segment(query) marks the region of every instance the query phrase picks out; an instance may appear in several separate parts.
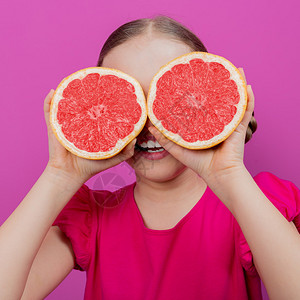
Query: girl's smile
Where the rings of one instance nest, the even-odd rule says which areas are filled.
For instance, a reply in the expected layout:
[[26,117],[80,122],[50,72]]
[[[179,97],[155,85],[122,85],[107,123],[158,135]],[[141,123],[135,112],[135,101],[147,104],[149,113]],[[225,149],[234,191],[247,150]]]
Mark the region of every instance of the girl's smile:
[[144,158],[151,160],[156,160],[161,159],[170,154],[162,147],[160,145],[157,141],[148,140],[147,142],[143,142],[142,145],[136,144],[135,153],[134,155],[139,155],[143,157]]
[[[137,138],[137,141],[135,147],[135,151],[134,155],[136,158],[141,157],[142,157],[149,160],[158,160],[163,158],[170,154],[169,153],[169,152],[164,149],[159,143],[156,139],[149,131],[146,125],[145,127],[142,131]],[[148,119],[147,124],[149,124],[149,120]]]

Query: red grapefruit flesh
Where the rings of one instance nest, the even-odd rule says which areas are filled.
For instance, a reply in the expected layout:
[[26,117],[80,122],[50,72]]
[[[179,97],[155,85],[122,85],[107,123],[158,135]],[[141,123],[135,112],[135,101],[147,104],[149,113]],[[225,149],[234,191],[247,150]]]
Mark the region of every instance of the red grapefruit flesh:
[[150,85],[147,102],[148,115],[151,121],[167,138],[184,147],[192,149],[203,149],[215,146],[226,139],[235,129],[242,119],[246,109],[247,103],[247,96],[246,85],[238,69],[230,62],[222,57],[208,53],[202,52],[193,52],[181,56],[173,60],[161,68],[153,78]]
[[80,70],[72,74],[63,80],[56,89],[51,102],[50,113],[50,123],[57,138],[64,147],[74,154],[81,157],[95,160],[108,158],[117,154],[131,141],[138,135],[144,126],[147,118],[146,101],[143,91],[139,83],[132,77],[118,70],[100,67],[93,67]]

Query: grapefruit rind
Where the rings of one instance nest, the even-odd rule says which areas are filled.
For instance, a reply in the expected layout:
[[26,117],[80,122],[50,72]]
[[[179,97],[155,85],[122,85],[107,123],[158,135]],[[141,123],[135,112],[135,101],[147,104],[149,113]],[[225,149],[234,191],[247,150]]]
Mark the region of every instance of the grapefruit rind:
[[[212,147],[220,143],[230,136],[231,134],[242,120],[246,110],[247,104],[247,91],[246,84],[239,70],[228,60],[220,56],[205,52],[192,52],[180,56],[172,60],[160,68],[158,72],[153,77],[149,87],[149,91],[147,99],[147,113],[150,120],[155,127],[166,137],[179,145],[189,149],[204,149]],[[157,82],[162,75],[173,67],[178,64],[188,64],[190,60],[194,59],[196,58],[202,59],[205,62],[216,62],[221,64],[231,73],[230,78],[236,82],[240,99],[239,103],[236,105],[237,111],[232,121],[226,125],[223,131],[219,134],[208,140],[193,142],[187,142],[180,136],[168,130],[162,125],[161,121],[157,119],[152,109],[156,94],[156,86]]]
[[[146,99],[142,87],[136,79],[127,74],[115,69],[100,67],[89,67],[73,73],[62,80],[56,89],[51,100],[50,111],[50,123],[53,131],[58,141],[69,151],[77,156],[93,160],[97,160],[109,158],[115,156],[141,132],[146,123],[147,117]],[[100,76],[105,75],[113,75],[126,80],[134,86],[135,90],[136,99],[142,110],[141,116],[138,122],[134,125],[134,129],[131,134],[118,141],[112,150],[104,152],[90,152],[79,149],[65,137],[57,120],[58,102],[65,97],[62,96],[64,90],[73,79],[82,79],[92,73],[98,73]]]

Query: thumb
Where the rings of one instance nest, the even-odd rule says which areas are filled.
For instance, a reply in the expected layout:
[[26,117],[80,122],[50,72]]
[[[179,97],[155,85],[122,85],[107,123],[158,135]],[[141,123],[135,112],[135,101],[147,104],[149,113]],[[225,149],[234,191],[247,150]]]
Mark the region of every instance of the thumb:
[[53,96],[54,92],[54,91],[52,88],[49,93],[47,95],[44,101],[44,114],[46,123],[48,128],[50,128],[50,110],[51,100]]

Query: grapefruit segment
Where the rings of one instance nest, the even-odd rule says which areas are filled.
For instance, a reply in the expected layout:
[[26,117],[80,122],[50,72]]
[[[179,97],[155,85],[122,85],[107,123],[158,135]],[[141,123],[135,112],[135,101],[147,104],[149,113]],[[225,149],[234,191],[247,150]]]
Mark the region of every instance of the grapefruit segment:
[[51,101],[50,112],[50,123],[55,134],[60,143],[67,149],[74,154],[81,157],[91,159],[103,159],[111,157],[118,153],[140,133],[146,122],[147,117],[146,100],[142,89],[139,83],[132,77],[118,70],[100,67],[92,67],[77,71],[61,81],[56,90]]
[[246,85],[238,69],[230,62],[224,58],[219,56],[204,52],[192,52],[181,56],[173,60],[161,68],[153,78],[150,85],[147,101],[147,108],[149,118],[154,125],[159,130],[168,138],[181,146],[192,149],[205,149],[216,145],[225,140],[235,129],[242,119],[246,109],[247,103],[247,96]]

